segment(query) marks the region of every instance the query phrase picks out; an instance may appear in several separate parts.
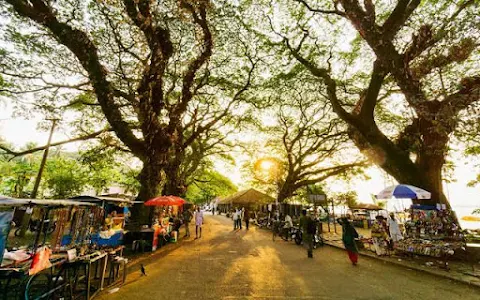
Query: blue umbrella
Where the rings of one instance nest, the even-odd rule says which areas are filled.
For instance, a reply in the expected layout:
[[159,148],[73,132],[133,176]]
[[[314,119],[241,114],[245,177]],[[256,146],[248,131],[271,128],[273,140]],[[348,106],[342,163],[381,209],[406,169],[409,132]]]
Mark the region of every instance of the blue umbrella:
[[389,199],[393,197],[397,198],[416,199],[431,199],[431,193],[420,188],[410,185],[400,184],[398,185],[388,187],[380,192],[376,197],[378,199]]

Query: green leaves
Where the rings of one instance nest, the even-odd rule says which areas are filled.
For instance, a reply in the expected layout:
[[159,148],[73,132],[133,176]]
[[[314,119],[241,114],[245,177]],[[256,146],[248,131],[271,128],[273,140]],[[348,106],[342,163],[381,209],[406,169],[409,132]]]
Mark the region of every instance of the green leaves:
[[202,173],[196,176],[192,184],[188,187],[186,196],[188,200],[194,203],[200,204],[209,202],[216,197],[220,197],[228,195],[236,192],[237,188],[229,179],[218,172],[213,170],[204,170]]

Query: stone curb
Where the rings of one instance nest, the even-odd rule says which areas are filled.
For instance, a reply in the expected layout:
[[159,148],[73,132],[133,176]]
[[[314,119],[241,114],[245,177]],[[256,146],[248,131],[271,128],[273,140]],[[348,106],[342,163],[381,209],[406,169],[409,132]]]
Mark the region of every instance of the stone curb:
[[[373,254],[370,254],[359,250],[359,255],[365,256],[370,258],[375,259],[398,266],[419,271],[430,274],[436,276],[441,277],[458,282],[479,288],[480,288],[480,282],[476,282],[463,279],[459,278],[456,276],[444,271],[446,273],[439,272],[414,265],[407,265],[403,263],[394,260],[386,259],[377,256]],[[330,242],[326,239],[325,244],[332,247],[340,249],[345,250],[342,246]]]
[[173,244],[172,243],[168,244],[153,252],[146,252],[142,254],[137,257],[130,259],[127,265],[127,275],[135,271],[139,271],[140,264],[145,263],[146,266],[154,261],[152,261],[165,256],[177,249],[180,248],[183,241],[183,239]]
[[[126,267],[127,268],[126,272],[127,276],[135,272],[140,272],[140,264],[144,263],[145,267],[147,267],[158,259],[167,255],[180,247],[184,240],[183,238],[177,241],[177,243],[169,244],[165,245],[154,252],[145,252],[133,258],[128,258],[129,260]],[[121,289],[123,285],[130,284],[128,280],[124,283],[118,283],[111,286],[105,288],[99,292],[97,296],[105,295],[109,294],[109,291],[113,289]]]

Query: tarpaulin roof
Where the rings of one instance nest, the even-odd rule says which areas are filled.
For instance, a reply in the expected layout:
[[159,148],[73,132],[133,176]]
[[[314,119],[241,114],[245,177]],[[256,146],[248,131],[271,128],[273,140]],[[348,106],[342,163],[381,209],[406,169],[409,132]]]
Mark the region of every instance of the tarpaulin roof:
[[12,206],[33,205],[56,206],[89,206],[94,205],[93,203],[68,200],[60,199],[25,199],[11,198],[3,196],[0,196],[0,205],[5,206]]
[[349,208],[352,209],[356,209],[373,210],[382,210],[384,209],[379,206],[374,204],[364,204],[360,203],[360,204],[350,206]]
[[251,188],[251,189],[240,191],[236,193],[219,200],[218,204],[237,204],[241,205],[256,204],[265,204],[272,203],[276,200],[274,198],[266,194]]
[[92,202],[104,202],[102,201],[114,203],[115,202],[133,204],[133,201],[128,199],[106,196],[95,196],[81,195],[83,196],[79,196],[71,197],[70,199],[85,202],[83,201]]

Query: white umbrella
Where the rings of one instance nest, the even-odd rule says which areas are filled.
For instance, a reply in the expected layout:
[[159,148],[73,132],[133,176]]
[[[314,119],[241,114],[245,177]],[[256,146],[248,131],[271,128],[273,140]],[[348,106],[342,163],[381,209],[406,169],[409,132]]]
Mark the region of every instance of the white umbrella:
[[376,199],[389,199],[393,197],[397,198],[410,199],[431,199],[431,193],[418,187],[402,184],[391,186],[386,188],[376,195]]

